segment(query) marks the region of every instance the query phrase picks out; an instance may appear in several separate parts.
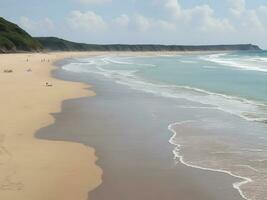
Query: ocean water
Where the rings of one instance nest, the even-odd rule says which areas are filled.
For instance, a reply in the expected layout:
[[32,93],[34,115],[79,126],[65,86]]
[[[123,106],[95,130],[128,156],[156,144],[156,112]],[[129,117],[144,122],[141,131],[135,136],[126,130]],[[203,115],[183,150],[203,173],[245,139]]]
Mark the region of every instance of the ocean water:
[[185,121],[172,121],[167,129],[174,133],[169,142],[173,145],[174,162],[181,162],[190,167],[221,172],[241,179],[232,185],[244,199],[267,200],[267,51],[255,51],[251,52],[208,53],[195,54],[146,56],[115,56],[111,55],[77,59],[64,66],[64,70],[85,75],[93,74],[127,86],[132,89],[142,91],[152,95],[166,98],[166,104],[170,100],[186,100],[187,103],[177,105],[180,109],[192,112],[192,119]]

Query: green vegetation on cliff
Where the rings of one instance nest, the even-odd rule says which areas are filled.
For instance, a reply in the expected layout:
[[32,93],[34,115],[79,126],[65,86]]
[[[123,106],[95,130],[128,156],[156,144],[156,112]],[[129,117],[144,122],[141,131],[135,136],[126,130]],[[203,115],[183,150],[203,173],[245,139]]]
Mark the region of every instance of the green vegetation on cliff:
[[6,20],[0,17],[0,53],[21,52],[25,51],[30,52],[45,50],[46,51],[229,51],[252,50],[261,50],[258,46],[250,44],[226,45],[211,45],[199,46],[165,45],[148,45],[141,44],[135,45],[119,44],[103,45],[91,44],[77,43],[54,37],[40,37],[34,38],[30,36],[27,32],[22,29],[17,25]]
[[37,39],[42,45],[45,50],[52,51],[227,51],[250,50],[260,50],[259,46],[249,44],[227,45],[213,45],[193,46],[170,45],[144,45],[142,44],[138,45],[116,44],[108,45],[104,45],[88,44],[71,42],[69,41],[54,37],[39,37],[35,39]]
[[0,17],[0,52],[9,52],[30,51],[40,51],[42,47],[40,43],[35,39],[31,37],[28,33],[15,24],[12,23]]

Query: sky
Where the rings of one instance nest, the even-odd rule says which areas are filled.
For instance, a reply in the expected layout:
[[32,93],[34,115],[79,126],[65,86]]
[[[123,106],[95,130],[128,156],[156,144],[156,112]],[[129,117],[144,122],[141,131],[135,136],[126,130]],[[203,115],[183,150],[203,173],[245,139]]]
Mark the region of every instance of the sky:
[[166,44],[189,45],[226,44],[246,44],[250,43],[258,45],[262,48],[267,49],[267,0],[0,0],[0,16],[1,16],[19,25],[34,36],[54,36],[78,42],[105,44]]

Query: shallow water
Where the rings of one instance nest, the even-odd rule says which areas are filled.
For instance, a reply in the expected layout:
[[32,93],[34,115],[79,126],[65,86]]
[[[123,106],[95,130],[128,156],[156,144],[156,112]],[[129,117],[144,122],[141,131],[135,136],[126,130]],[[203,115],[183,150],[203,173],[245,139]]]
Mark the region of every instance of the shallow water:
[[[153,129],[161,130],[158,134],[167,134],[162,130],[168,130],[175,135],[169,141],[173,145],[174,163],[179,160],[185,165],[204,170],[222,172],[239,179],[232,185],[243,198],[255,200],[267,200],[267,127],[266,123],[267,115],[267,59],[266,52],[239,52],[235,53],[208,54],[147,57],[123,57],[105,56],[80,59],[73,60],[62,68],[66,73],[75,74],[77,80],[88,82],[93,79],[111,82],[116,87],[122,86],[129,89],[129,93],[119,94],[120,99],[114,99],[122,104],[123,110],[111,106],[113,111],[109,115],[126,125],[129,120],[135,121],[136,113],[126,119],[122,119],[126,111],[131,113],[133,107],[139,110],[140,116],[152,116],[141,119],[143,125],[137,124],[131,127],[148,128],[146,133],[150,133],[152,125],[156,121],[158,126]],[[102,94],[96,91],[104,107],[115,94],[108,96],[107,91]],[[146,98],[142,95],[133,95],[136,101],[130,101],[128,95],[135,94],[134,90],[144,93]],[[161,150],[160,144],[156,149]],[[152,106],[156,100],[156,105]],[[123,145],[119,141],[118,145]],[[104,100],[100,98],[104,96]]]
[[261,53],[254,53],[249,57],[249,53],[235,53],[213,54],[165,56],[149,57],[100,57],[84,59],[80,59],[75,63],[65,66],[64,69],[76,72],[83,72],[100,74],[119,83],[124,84],[136,89],[167,97],[178,98],[183,98],[192,101],[213,106],[218,109],[231,113],[252,121],[267,121],[267,108],[266,104],[267,100],[267,57],[265,52]]

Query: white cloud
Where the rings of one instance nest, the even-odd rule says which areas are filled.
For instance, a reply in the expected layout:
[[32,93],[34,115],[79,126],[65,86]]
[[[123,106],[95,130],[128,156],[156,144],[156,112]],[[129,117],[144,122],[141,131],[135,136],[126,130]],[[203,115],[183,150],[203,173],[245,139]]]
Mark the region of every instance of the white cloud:
[[261,5],[258,10],[260,10],[258,11],[262,14],[267,14],[267,6],[265,6]]
[[267,20],[266,22],[267,16],[267,6],[260,6],[258,9],[258,15],[261,20],[261,21],[265,26],[266,28],[267,26]]
[[71,27],[75,29],[81,29],[81,31],[84,30],[88,32],[94,32],[103,31],[107,30],[108,26],[108,25],[103,19],[101,16],[92,11],[83,12],[79,11],[72,11],[68,19],[68,21]]
[[112,2],[112,0],[76,0],[80,3],[85,4],[103,4]]
[[161,31],[171,31],[175,30],[175,24],[171,23],[171,22],[159,19],[149,18],[139,14],[136,14],[133,18],[133,24],[134,28],[138,30],[139,31],[144,32],[152,30],[154,30],[158,32]]
[[[154,13],[148,12],[149,14],[142,13],[142,9],[138,10],[141,13],[133,14],[137,10],[126,11],[112,18],[108,17],[112,13],[100,15],[92,10],[90,11],[72,11],[67,18],[66,22],[61,24],[61,28],[55,29],[55,25],[48,17],[40,20],[35,20],[25,17],[21,17],[20,21],[20,25],[36,35],[51,34],[51,30],[61,32],[63,36],[66,31],[69,38],[75,37],[75,40],[88,41],[95,43],[119,43],[121,42],[128,43],[128,41],[135,43],[148,43],[191,44],[243,43],[255,43],[262,44],[267,34],[267,5],[251,8],[250,4],[246,4],[246,0],[227,0],[222,2],[229,6],[218,15],[215,9],[209,4],[197,4],[193,6],[185,8],[179,3],[183,0],[149,0],[153,9],[160,13]],[[112,0],[71,0],[90,5],[110,3]],[[141,7],[142,1],[133,0],[138,6]],[[116,9],[110,4],[111,8]],[[71,33],[75,30],[75,34]]]
[[128,16],[128,15],[123,14],[113,20],[111,21],[116,25],[117,25],[121,27],[127,27],[129,25],[130,19]]
[[27,30],[28,31],[33,32],[37,32],[41,29],[45,30],[49,32],[53,30],[54,30],[55,26],[53,22],[50,18],[45,18],[40,20],[36,20],[36,21],[24,16],[23,16],[21,17],[20,18],[19,25],[23,28]]
[[175,19],[179,19],[183,18],[184,21],[185,17],[185,16],[177,0],[165,0],[164,5],[164,6],[172,15]]
[[246,10],[244,14],[243,13],[242,23],[241,23],[243,27],[251,31],[264,31],[265,28],[257,14],[255,10]]
[[257,9],[248,9],[246,5],[246,0],[228,0],[229,6],[230,7],[229,10],[230,12],[237,20],[236,26],[240,32],[248,31],[249,32],[254,31],[252,32],[260,31],[264,31],[265,29],[264,25],[263,25],[262,21],[265,21],[264,17],[263,20],[260,17],[261,12],[264,12],[265,8],[265,6],[261,6]]
[[43,19],[43,20],[41,24],[43,25],[48,29],[53,30],[55,28],[54,23],[50,18],[47,18]]
[[152,20],[149,19],[141,15],[135,15],[134,20],[134,21],[136,28],[140,31],[144,31],[142,32],[146,31],[152,27]]
[[196,28],[202,31],[209,32],[219,31],[220,32],[229,32],[234,31],[234,28],[228,19],[224,18],[222,19],[214,17],[214,10],[208,5],[204,5],[200,6],[197,6],[189,10],[184,11],[185,13],[185,15],[189,15],[191,20],[191,25],[195,26]]
[[233,26],[227,18],[219,18],[215,17],[214,10],[208,5],[198,5],[191,8],[185,9],[181,7],[178,0],[155,0],[153,1],[157,3],[164,8],[167,12],[170,15],[171,19],[175,21],[177,26],[179,27],[183,26],[184,27],[190,27],[191,30],[206,31],[212,32],[217,31],[226,31],[224,32],[234,31],[234,27]]
[[228,0],[228,3],[230,7],[230,9],[229,9],[231,13],[232,14],[237,17],[240,17],[246,10],[246,1],[244,0]]
[[176,28],[175,24],[168,21],[162,20],[157,20],[156,22],[156,26],[163,30],[169,31],[173,31],[177,29]]
[[34,24],[33,21],[28,18],[24,16],[23,15],[20,19],[20,22],[19,22],[23,29],[24,28],[28,30],[33,29],[34,28]]

